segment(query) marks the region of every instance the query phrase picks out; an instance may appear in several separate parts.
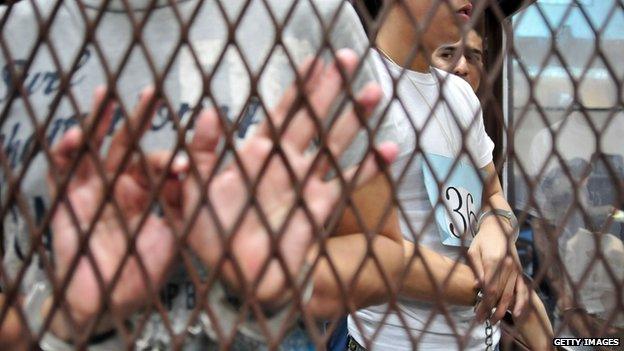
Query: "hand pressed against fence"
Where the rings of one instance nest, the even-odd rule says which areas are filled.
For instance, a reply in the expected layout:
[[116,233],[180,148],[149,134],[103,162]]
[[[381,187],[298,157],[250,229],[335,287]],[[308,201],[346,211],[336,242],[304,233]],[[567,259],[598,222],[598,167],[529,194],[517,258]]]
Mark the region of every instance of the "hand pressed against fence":
[[[52,220],[53,246],[56,261],[57,277],[59,281],[70,280],[65,296],[77,325],[82,326],[91,320],[102,307],[104,291],[110,290],[111,305],[107,306],[123,319],[150,300],[157,291],[174,256],[174,234],[166,220],[152,211],[151,187],[149,178],[161,175],[168,160],[167,154],[154,153],[147,156],[147,164],[142,165],[134,155],[133,140],[139,140],[154,113],[157,102],[153,87],[145,89],[127,124],[114,135],[110,148],[103,159],[99,157],[101,147],[112,120],[116,103],[107,96],[106,88],[98,88],[95,93],[93,109],[88,121],[94,132],[90,139],[78,126],[69,130],[55,147],[52,154],[55,167],[50,167],[48,182],[53,198],[57,197],[59,204]],[[175,209],[175,191],[170,191],[177,185],[167,181],[162,194],[174,195],[163,201],[164,205]],[[59,173],[70,178],[65,191],[59,192],[62,178],[56,177]],[[129,248],[132,238],[136,239],[136,253],[132,254]],[[121,269],[119,280],[114,287],[110,285],[114,276]],[[77,152],[84,146],[89,151],[81,155]],[[80,158],[75,168],[71,167],[77,156]],[[84,239],[87,244],[84,250],[79,247]],[[87,251],[92,254],[94,261],[88,260]],[[73,270],[73,262],[78,256],[78,262]],[[102,278],[103,286],[98,283],[98,275]]]
[[[57,261],[57,279],[71,279],[65,297],[72,311],[72,317],[82,325],[95,317],[102,307],[102,288],[112,290],[109,309],[123,319],[149,302],[164,280],[168,268],[175,256],[175,229],[181,228],[186,221],[193,221],[188,243],[208,267],[214,267],[223,254],[228,257],[221,276],[231,288],[258,281],[261,266],[270,263],[255,293],[262,303],[284,291],[285,272],[274,259],[275,255],[271,250],[273,234],[280,226],[285,225],[279,248],[289,274],[297,275],[314,238],[314,228],[324,224],[341,195],[342,187],[339,179],[325,180],[328,167],[324,156],[316,163],[316,152],[330,152],[336,160],[344,152],[360,128],[355,108],[351,107],[339,116],[326,141],[328,151],[308,152],[308,147],[315,136],[313,118],[325,125],[332,106],[344,83],[339,70],[351,76],[359,60],[352,51],[337,52],[337,62],[326,66],[310,63],[300,69],[306,78],[304,92],[291,87],[268,118],[278,128],[285,128],[285,134],[279,138],[271,134],[268,121],[237,150],[240,162],[232,162],[206,182],[214,170],[222,133],[216,111],[204,109],[197,118],[194,136],[188,147],[189,159],[195,166],[201,179],[195,177],[189,164],[174,162],[171,170],[166,167],[173,156],[168,152],[149,153],[144,158],[136,157],[135,146],[152,116],[156,101],[154,89],[146,89],[128,124],[132,128],[123,128],[113,136],[111,147],[103,159],[95,159],[110,124],[114,104],[105,100],[105,89],[97,89],[93,112],[90,121],[95,127],[94,138],[89,142],[78,127],[68,131],[53,151],[54,166],[48,176],[51,193],[66,201],[59,204],[53,218],[54,250]],[[353,180],[358,188],[379,172],[372,150],[362,163],[360,173],[354,166],[342,174],[347,182]],[[381,98],[379,86],[370,83],[358,93],[355,104],[368,117]],[[391,143],[381,145],[377,150],[386,163],[392,162],[397,152],[396,147]],[[73,172],[64,194],[55,173]],[[230,235],[234,236],[231,247],[225,247],[220,234],[229,234],[240,216],[240,225]],[[268,229],[253,207],[240,215],[247,203],[253,203],[262,210],[268,221]],[[169,216],[159,217],[152,210],[156,198]],[[167,177],[159,194],[152,195],[153,186],[162,177]],[[132,236],[136,239],[136,252],[125,261]],[[233,269],[233,263],[241,268],[246,282],[240,282]],[[93,148],[91,154],[78,154],[83,143]],[[202,191],[215,209],[214,214],[207,211]],[[88,234],[86,250],[79,250],[80,239]],[[123,265],[115,287],[109,286],[116,272]],[[99,170],[109,182],[112,175],[119,174],[114,183],[105,184]],[[254,193],[248,190],[246,175],[251,183],[257,181]],[[300,200],[308,207],[312,219],[305,215]],[[70,168],[77,154],[80,158],[75,169]],[[304,94],[310,104],[298,103]],[[295,207],[294,215],[287,221],[291,207]],[[93,256],[93,264],[87,256],[87,249]],[[293,117],[287,127],[286,122],[291,112]],[[105,286],[98,284],[100,274]],[[70,269],[77,258],[76,269]],[[294,174],[293,179],[286,162]]]
[[[339,179],[325,181],[328,167],[323,155],[318,161],[318,153],[326,151],[306,152],[316,133],[314,119],[326,126],[333,103],[341,91],[343,83],[340,70],[351,76],[359,62],[354,52],[342,50],[337,52],[337,61],[324,67],[321,62],[309,63],[299,74],[306,78],[302,92],[295,86],[288,90],[276,108],[267,116],[278,132],[285,131],[278,144],[274,144],[268,119],[260,128],[260,132],[251,137],[238,152],[244,171],[234,162],[212,180],[207,189],[208,199],[215,207],[217,220],[227,232],[233,230],[232,251],[223,272],[228,282],[238,288],[242,282],[236,276],[232,264],[237,264],[242,270],[246,285],[260,280],[255,295],[262,301],[269,301],[284,291],[285,274],[297,275],[314,240],[314,229],[322,228],[341,196],[342,188]],[[225,252],[223,242],[219,237],[215,220],[204,206],[189,237],[191,245],[209,266],[214,266]],[[360,128],[360,123],[353,108],[339,116],[326,141],[328,151],[337,159],[345,151]],[[191,159],[198,163],[203,182],[208,178],[219,133],[210,133],[209,138],[197,138],[191,148]],[[368,117],[381,99],[381,89],[375,84],[369,84],[360,91],[355,102]],[[189,218],[200,203],[202,190],[195,179],[189,179],[185,187],[185,214]],[[355,182],[356,187],[370,180],[378,171],[374,155],[369,154],[361,165],[361,170]],[[218,129],[215,113],[207,112],[198,122],[196,133],[209,135],[201,132]],[[391,162],[397,153],[393,144],[382,144],[378,149],[385,162]],[[287,272],[280,266],[271,250],[272,243],[279,240],[278,253],[283,257]],[[354,177],[356,166],[342,173],[348,184]],[[239,216],[251,196],[257,207],[250,207],[239,220]],[[244,174],[256,185],[253,193],[248,190]],[[259,210],[266,216],[267,225],[260,219]],[[266,272],[261,278],[262,268],[269,262]],[[306,96],[310,106],[299,101]],[[306,215],[304,208],[299,203],[305,204],[310,216]],[[292,208],[296,209],[289,219]]]

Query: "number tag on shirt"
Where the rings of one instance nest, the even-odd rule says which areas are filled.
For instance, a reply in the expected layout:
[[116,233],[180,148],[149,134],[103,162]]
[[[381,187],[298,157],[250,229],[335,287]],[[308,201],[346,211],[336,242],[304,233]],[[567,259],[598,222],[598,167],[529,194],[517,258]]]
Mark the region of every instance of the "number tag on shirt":
[[[423,169],[425,185],[430,202],[435,211],[435,218],[441,238],[442,244],[450,246],[462,246],[462,239],[465,246],[469,245],[476,233],[477,215],[481,207],[483,183],[476,168],[470,164],[461,161],[454,165],[455,159],[439,155],[426,153],[425,156],[429,162],[429,164],[423,160]],[[436,179],[444,183],[439,189]]]

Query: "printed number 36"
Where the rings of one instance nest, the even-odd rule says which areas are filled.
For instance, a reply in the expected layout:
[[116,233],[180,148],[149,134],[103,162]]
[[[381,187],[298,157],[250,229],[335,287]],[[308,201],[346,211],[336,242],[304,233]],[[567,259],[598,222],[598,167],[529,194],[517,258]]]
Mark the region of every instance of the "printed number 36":
[[[475,227],[476,226],[477,218],[473,210],[474,208],[474,199],[472,194],[462,187],[458,188],[450,186],[446,188],[445,195],[445,203],[447,207],[446,215],[448,227],[452,235],[458,238],[469,229],[473,238],[476,234]],[[461,224],[461,228],[457,227]]]

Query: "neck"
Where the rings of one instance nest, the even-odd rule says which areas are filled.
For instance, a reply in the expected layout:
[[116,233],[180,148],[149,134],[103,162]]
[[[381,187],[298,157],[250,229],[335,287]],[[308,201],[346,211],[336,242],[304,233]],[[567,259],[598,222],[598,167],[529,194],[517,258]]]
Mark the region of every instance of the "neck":
[[[383,51],[386,55],[396,63],[404,67],[415,71],[424,73],[429,72],[430,62],[428,58],[429,53],[423,44],[415,48],[416,40],[416,31],[408,17],[404,14],[402,10],[394,10],[389,13],[378,33],[376,43],[377,47]],[[414,56],[414,49],[417,49],[416,55]]]

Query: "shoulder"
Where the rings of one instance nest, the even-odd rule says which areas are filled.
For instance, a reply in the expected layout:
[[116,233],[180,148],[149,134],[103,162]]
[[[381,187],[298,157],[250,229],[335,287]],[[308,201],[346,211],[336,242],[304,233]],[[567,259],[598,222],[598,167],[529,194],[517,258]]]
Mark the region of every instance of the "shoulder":
[[481,103],[469,84],[463,79],[451,73],[436,68],[432,68],[441,81],[443,81],[443,90],[445,98],[453,107],[457,107],[462,109],[467,106],[470,107],[471,117],[481,112]]
[[465,80],[458,76],[454,74],[441,70],[437,68],[432,68],[436,75],[444,81],[445,89],[447,89],[455,95],[459,95],[470,101],[473,104],[479,104],[479,101],[471,86]]
[[313,4],[323,16],[323,17],[330,18],[338,11],[345,11],[353,10],[352,6],[351,6],[350,2],[341,0],[312,0],[308,2]]

